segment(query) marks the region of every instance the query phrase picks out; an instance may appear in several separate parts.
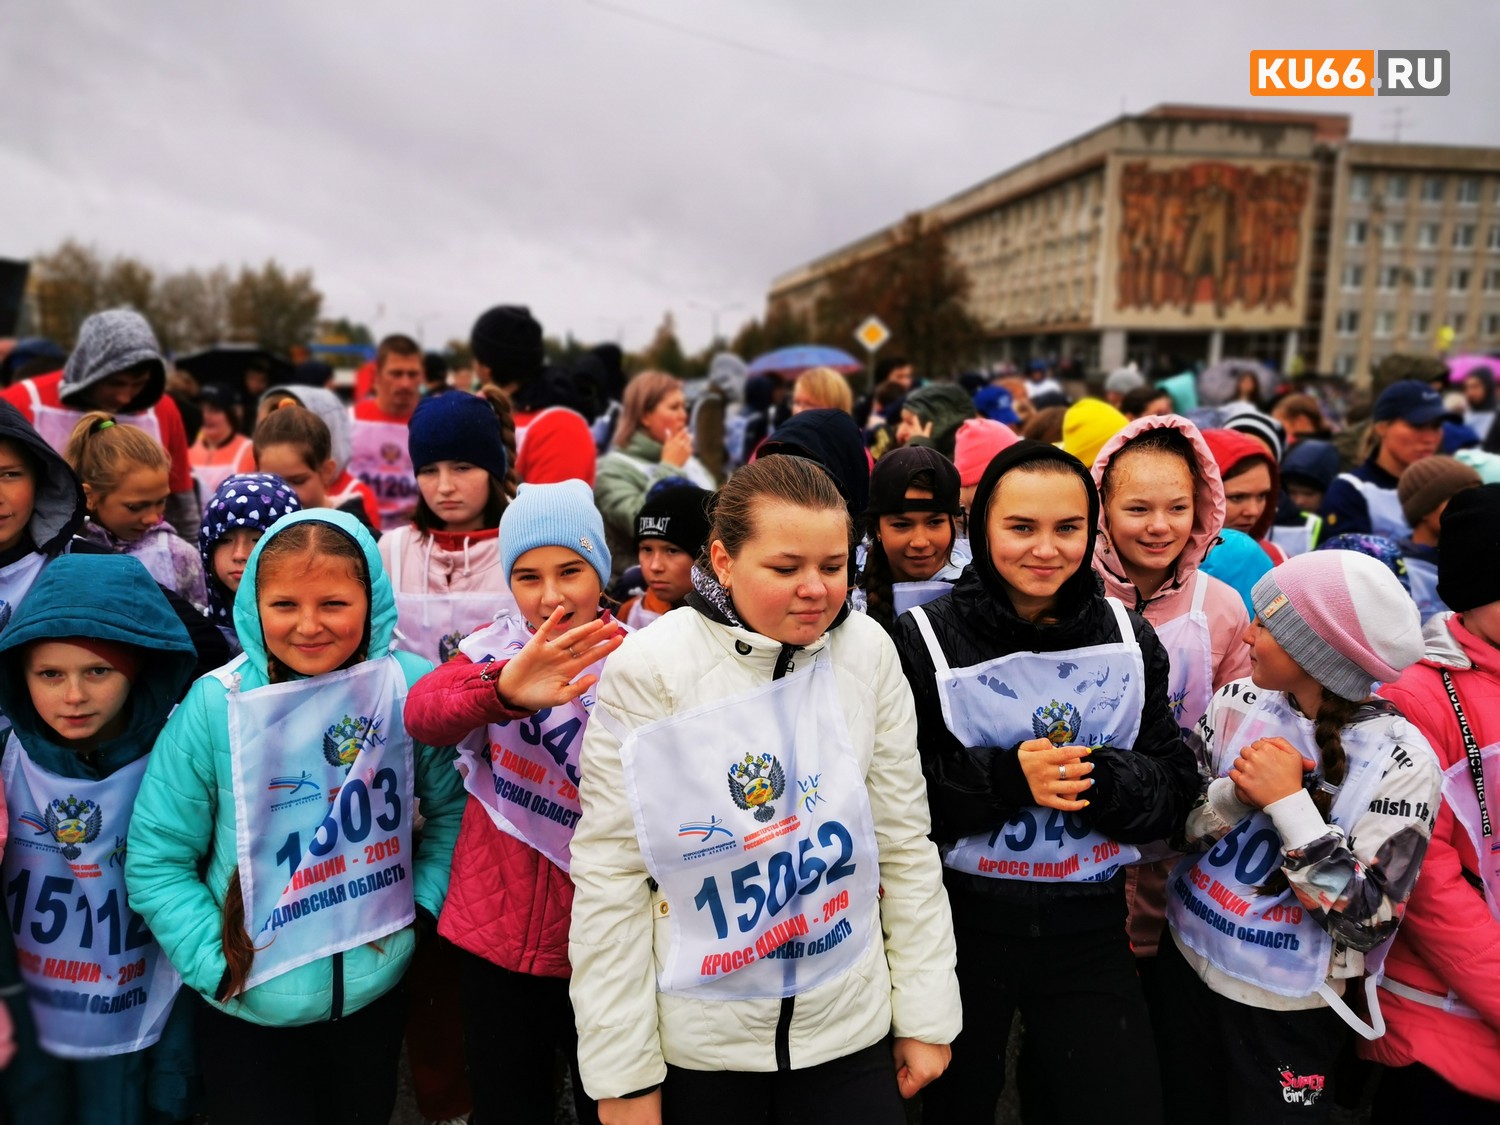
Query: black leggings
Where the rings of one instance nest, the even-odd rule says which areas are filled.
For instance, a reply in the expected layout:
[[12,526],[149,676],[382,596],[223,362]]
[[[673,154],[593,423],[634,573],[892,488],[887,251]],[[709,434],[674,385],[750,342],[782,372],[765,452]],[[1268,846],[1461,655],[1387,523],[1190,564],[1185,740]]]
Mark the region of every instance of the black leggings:
[[469,1066],[473,1105],[471,1125],[552,1125],[557,1097],[554,1077],[556,1051],[562,1049],[571,1069],[574,1106],[580,1125],[598,1125],[597,1104],[584,1093],[578,1070],[576,1033],[566,978],[541,977],[509,971],[471,953],[459,949],[465,1051]]
[[1160,1086],[1149,1020],[1124,927],[1046,938],[1009,937],[978,929],[956,927],[958,972],[964,1027],[954,1044],[949,1070],[924,1092],[924,1120],[945,1125],[992,1125],[1005,1081],[1005,1054],[1013,1014],[1019,1009],[1025,1030],[1028,1065],[1036,1085],[1026,1090],[1027,1124],[1058,1122],[1158,1123],[1161,1115]]
[[250,1023],[205,1004],[198,1021],[200,1062],[207,1094],[208,1114],[214,1125],[363,1125],[388,1125],[396,1100],[397,1076],[406,1010],[405,985],[399,985],[372,1003],[342,1019],[291,1027],[268,1027]]
[[885,1041],[829,1062],[802,1069],[767,1072],[692,1071],[669,1065],[662,1093],[662,1125],[814,1125],[848,1122],[860,1125],[905,1125],[904,1107],[897,1088],[891,1043]]
[[[1327,1122],[1333,1104],[1338,1058],[1348,1030],[1338,1015],[1326,1006],[1296,1010],[1272,1010],[1239,1003],[1217,993],[1204,984],[1182,954],[1170,933],[1163,934],[1156,967],[1160,1018],[1155,1030],[1162,1063],[1168,1125],[1192,1125],[1203,1120],[1208,1105],[1222,1125],[1273,1125],[1278,1122]],[[1439,1120],[1423,1116],[1413,1120]]]

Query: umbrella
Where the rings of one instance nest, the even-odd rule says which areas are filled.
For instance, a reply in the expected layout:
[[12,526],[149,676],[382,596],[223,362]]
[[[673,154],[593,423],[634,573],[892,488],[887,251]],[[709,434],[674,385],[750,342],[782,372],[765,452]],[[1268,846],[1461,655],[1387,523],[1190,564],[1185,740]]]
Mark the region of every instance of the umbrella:
[[259,360],[270,368],[269,386],[288,381],[293,371],[292,365],[285,359],[252,344],[219,344],[174,359],[175,366],[188,372],[201,384],[221,384],[243,391],[245,374],[252,361]]
[[1495,375],[1500,375],[1500,361],[1493,357],[1484,355],[1471,354],[1449,357],[1445,360],[1449,371],[1449,381],[1453,384],[1461,384],[1471,371],[1480,367],[1488,367]]
[[857,373],[864,369],[864,365],[847,353],[835,348],[813,345],[800,345],[779,349],[761,356],[749,365],[749,374],[779,374],[793,376],[813,367],[828,367],[845,374]]
[[1259,397],[1266,402],[1273,397],[1279,378],[1272,369],[1257,360],[1244,358],[1229,358],[1207,368],[1198,375],[1197,384],[1201,405],[1215,407],[1223,405],[1237,398],[1237,388],[1240,377],[1246,374],[1253,374],[1257,381]]

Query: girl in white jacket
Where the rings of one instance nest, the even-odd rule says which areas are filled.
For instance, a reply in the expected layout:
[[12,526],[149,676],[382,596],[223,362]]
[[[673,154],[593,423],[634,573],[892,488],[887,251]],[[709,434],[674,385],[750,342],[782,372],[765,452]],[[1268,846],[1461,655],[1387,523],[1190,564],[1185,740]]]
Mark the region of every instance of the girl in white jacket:
[[914,708],[893,647],[878,625],[845,609],[850,528],[843,501],[831,478],[809,460],[773,455],[740,470],[721,491],[713,512],[707,557],[695,572],[690,613],[671,614],[629,638],[606,666],[582,750],[581,817],[571,848],[575,895],[570,944],[582,1078],[606,1125],[714,1120],[720,1123],[843,1120],[900,1125],[901,1102],[941,1073],[960,1024],[953,935],[916,752]]

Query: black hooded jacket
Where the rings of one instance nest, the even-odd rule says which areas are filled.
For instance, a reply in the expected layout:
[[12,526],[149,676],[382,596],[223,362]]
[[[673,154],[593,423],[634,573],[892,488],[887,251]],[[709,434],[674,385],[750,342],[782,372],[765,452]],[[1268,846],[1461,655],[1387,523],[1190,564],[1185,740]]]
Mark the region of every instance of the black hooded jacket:
[[[923,607],[950,667],[963,668],[1021,651],[1042,653],[1120,641],[1118,623],[1091,568],[1100,501],[1087,469],[1075,458],[1041,442],[1023,441],[1000,453],[988,466],[974,497],[973,560],[950,592]],[[1133,747],[1101,747],[1090,755],[1095,786],[1084,794],[1090,806],[1076,814],[1093,829],[1124,843],[1148,843],[1180,830],[1198,786],[1197,769],[1167,702],[1169,656],[1144,618],[1129,613],[1145,667],[1145,703],[1138,736]],[[1086,487],[1089,505],[1088,540],[1080,567],[1059,589],[1054,624],[1036,624],[1016,614],[1005,586],[990,560],[984,516],[1001,476],[1020,464],[1043,459],[1059,461],[1073,471]],[[964,747],[945,725],[932,658],[910,613],[897,619],[894,639],[916,702],[918,745],[927,782],[935,840],[944,844],[999,828],[1022,807],[1034,804],[1015,746]],[[1105,883],[1049,883],[979,876],[949,869],[944,871],[956,922],[999,932],[1037,937],[1124,924],[1124,872]]]
[[870,466],[862,434],[851,416],[839,409],[809,409],[792,416],[763,443],[756,455],[763,456],[780,453],[805,457],[817,463],[830,474],[846,502],[857,536],[861,534],[869,496]]

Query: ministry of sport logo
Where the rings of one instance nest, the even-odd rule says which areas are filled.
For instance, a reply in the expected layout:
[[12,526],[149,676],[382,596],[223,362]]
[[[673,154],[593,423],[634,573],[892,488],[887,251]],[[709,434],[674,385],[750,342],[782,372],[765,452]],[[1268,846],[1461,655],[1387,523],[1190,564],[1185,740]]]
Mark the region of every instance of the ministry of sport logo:
[[328,764],[336,766],[351,767],[364,748],[382,744],[385,740],[379,733],[384,719],[362,716],[357,720],[346,714],[342,720],[328,727],[323,737],[323,752]]
[[781,797],[785,790],[785,778],[783,769],[777,757],[767,751],[757,756],[748,752],[742,760],[731,765],[727,776],[729,792],[737,807],[744,810],[752,810],[756,820],[768,823],[775,815],[775,807],[771,802]]
[[1032,717],[1033,732],[1036,737],[1045,738],[1055,746],[1069,745],[1075,741],[1081,728],[1082,716],[1073,704],[1052,699],[1047,705],[1037,708]]
[[282,775],[271,778],[266,787],[268,791],[276,797],[270,807],[273,811],[317,800],[321,795],[321,788],[318,782],[313,779],[308,771],[304,770],[296,775]]
[[78,844],[90,843],[98,838],[103,823],[102,810],[97,802],[70,796],[50,801],[44,810],[43,817],[45,828],[60,845],[61,854],[69,861],[76,860],[82,854]]

